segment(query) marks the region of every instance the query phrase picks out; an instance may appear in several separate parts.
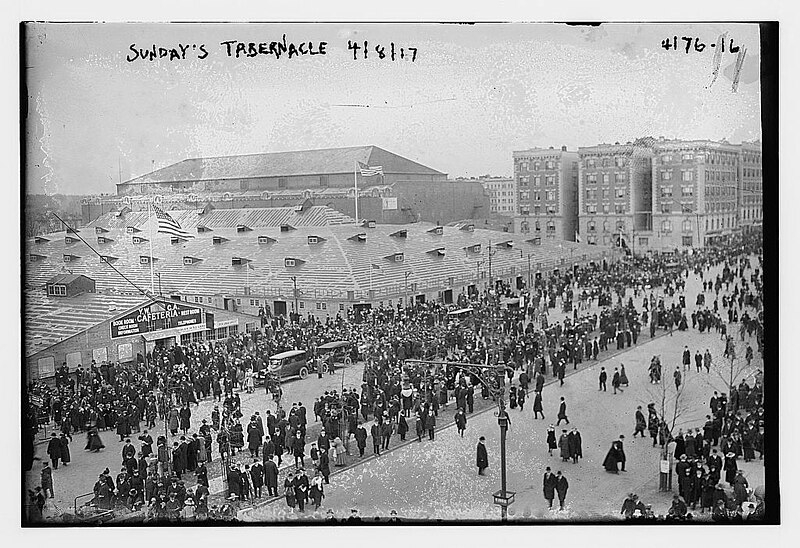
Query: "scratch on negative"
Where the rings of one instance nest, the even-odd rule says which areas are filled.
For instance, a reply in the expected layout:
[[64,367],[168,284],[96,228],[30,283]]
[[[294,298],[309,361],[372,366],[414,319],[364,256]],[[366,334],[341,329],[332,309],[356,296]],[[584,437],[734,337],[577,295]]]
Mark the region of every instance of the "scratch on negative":
[[712,63],[712,79],[710,83],[706,88],[709,88],[716,82],[718,75],[720,67],[723,47],[720,45],[724,45],[725,41],[727,37],[727,31],[722,33],[719,37],[716,44],[721,46],[716,48]]
[[739,82],[740,78],[740,74],[743,64],[747,49],[743,45],[738,54],[734,70],[734,75],[731,89],[733,93],[737,92]]

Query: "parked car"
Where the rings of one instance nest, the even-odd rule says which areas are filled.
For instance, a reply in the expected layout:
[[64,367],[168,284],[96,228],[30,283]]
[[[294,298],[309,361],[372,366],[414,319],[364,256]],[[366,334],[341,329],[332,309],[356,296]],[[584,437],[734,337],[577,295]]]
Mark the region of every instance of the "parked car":
[[279,376],[283,378],[298,376],[303,380],[309,375],[309,367],[307,363],[307,354],[305,350],[291,350],[271,356],[268,361],[267,367],[258,372],[258,376],[262,383],[269,376]]

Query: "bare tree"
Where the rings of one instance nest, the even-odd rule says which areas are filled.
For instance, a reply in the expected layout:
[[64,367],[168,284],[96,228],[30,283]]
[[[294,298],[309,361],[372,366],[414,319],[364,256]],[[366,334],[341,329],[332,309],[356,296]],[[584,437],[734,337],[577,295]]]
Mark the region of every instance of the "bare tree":
[[709,372],[713,378],[707,380],[711,386],[716,388],[715,383],[711,379],[719,379],[724,383],[728,394],[728,410],[732,410],[733,406],[733,401],[732,392],[735,390],[738,383],[748,378],[754,377],[759,370],[763,368],[763,359],[754,354],[753,358],[750,362],[746,359],[744,350],[737,350],[735,341],[732,337],[726,344],[726,352],[721,356],[717,354],[712,354],[711,366]]

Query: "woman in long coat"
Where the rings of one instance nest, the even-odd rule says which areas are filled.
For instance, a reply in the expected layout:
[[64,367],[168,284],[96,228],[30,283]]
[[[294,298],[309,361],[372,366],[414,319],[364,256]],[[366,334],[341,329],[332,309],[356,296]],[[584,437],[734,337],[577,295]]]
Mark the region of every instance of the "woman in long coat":
[[173,436],[177,435],[179,427],[178,417],[178,413],[177,409],[173,408],[169,411],[168,421],[169,423],[169,429]]
[[317,472],[312,480],[311,479],[310,492],[311,499],[314,504],[315,510],[321,506],[322,500],[325,497],[324,492],[324,483],[321,471],[317,471]]
[[284,494],[287,504],[290,508],[294,509],[296,505],[295,489],[294,484],[294,474],[290,472],[284,482]]
[[71,457],[69,447],[69,440],[63,432],[59,440],[61,447],[61,459],[62,463],[66,465],[71,462]]
[[568,461],[571,457],[569,446],[569,439],[566,431],[563,431],[561,436],[559,437],[558,446],[560,449],[560,455],[563,461]]
[[541,413],[542,415],[542,419],[544,419],[542,400],[541,392],[537,391],[534,398],[533,409],[535,414],[535,418],[538,418],[538,414]]
[[345,466],[345,450],[344,445],[340,437],[337,436],[333,441],[333,447],[335,447],[336,453],[335,462],[335,466]]
[[555,433],[555,429],[553,425],[548,426],[547,434],[546,443],[547,441],[549,455],[552,456],[552,451],[557,448]]
[[619,380],[620,385],[623,385],[627,387],[629,386],[629,381],[627,376],[626,373],[624,364],[621,364],[620,373],[620,382]]
[[618,473],[618,465],[619,457],[618,453],[617,442],[613,442],[611,447],[608,452],[603,463],[603,466],[607,472]]
[[724,463],[725,473],[725,480],[729,485],[733,486],[736,475],[738,468],[736,460],[736,456],[734,452],[730,452],[725,455]]

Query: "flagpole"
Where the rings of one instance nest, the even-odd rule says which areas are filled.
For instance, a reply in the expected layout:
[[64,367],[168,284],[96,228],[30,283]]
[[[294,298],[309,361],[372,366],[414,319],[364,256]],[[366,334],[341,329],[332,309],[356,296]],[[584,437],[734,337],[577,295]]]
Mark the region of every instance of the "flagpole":
[[151,214],[150,207],[152,202],[148,201],[148,215],[150,252],[150,257],[149,264],[150,262],[151,285],[151,293],[154,294],[154,284],[153,247],[153,228],[151,220]]
[[354,161],[354,184],[355,216],[355,220],[357,226],[358,224],[358,198],[357,175],[357,163],[358,162]]

